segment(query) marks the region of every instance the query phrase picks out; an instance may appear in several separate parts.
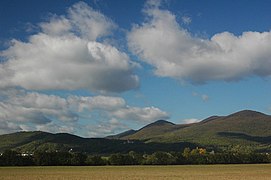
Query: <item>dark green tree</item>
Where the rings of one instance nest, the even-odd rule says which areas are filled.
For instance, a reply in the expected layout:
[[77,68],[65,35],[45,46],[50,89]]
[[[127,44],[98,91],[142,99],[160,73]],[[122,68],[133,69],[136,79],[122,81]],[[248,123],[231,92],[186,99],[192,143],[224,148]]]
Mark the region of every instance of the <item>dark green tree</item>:
[[175,164],[177,160],[172,154],[165,152],[157,151],[159,152],[155,152],[151,155],[147,156],[146,163],[146,164],[157,165],[168,165]]
[[77,166],[84,165],[85,165],[85,164],[87,157],[85,154],[79,153],[72,153],[71,161],[71,165]]
[[86,165],[96,166],[100,166],[108,164],[107,163],[107,161],[100,156],[96,155],[92,156],[87,156],[86,160],[85,164],[86,162]]

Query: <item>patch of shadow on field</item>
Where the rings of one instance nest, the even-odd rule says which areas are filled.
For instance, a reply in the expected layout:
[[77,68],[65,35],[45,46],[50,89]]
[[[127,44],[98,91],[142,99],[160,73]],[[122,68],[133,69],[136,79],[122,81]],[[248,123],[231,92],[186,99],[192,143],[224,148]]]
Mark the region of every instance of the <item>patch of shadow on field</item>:
[[228,138],[242,139],[245,140],[252,141],[264,144],[270,144],[271,142],[271,136],[262,137],[260,136],[251,136],[243,133],[231,132],[219,132],[218,135],[221,136]]

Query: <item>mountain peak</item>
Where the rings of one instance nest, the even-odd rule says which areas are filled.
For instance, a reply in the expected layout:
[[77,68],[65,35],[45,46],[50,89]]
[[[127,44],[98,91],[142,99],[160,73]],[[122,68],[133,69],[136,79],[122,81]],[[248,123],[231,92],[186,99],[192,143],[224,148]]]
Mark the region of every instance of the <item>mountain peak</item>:
[[265,114],[255,111],[251,110],[244,110],[237,112],[230,115],[228,116],[232,116],[247,117],[254,117],[261,116],[265,116]]
[[171,122],[164,120],[158,120],[145,126],[138,130],[139,131],[143,129],[154,127],[161,126],[175,126],[175,124]]
[[176,125],[174,123],[164,120],[158,120],[148,125],[167,125],[165,124],[172,125]]
[[151,139],[152,137],[156,137],[161,135],[167,132],[173,131],[174,130],[176,126],[174,123],[164,120],[158,120],[145,126],[138,130],[134,133],[130,135],[123,137],[123,139],[135,139],[142,140]]

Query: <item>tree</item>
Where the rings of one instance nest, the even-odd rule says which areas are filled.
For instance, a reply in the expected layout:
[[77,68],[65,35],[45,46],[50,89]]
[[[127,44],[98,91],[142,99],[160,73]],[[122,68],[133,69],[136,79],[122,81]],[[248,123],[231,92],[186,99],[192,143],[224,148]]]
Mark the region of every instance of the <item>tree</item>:
[[118,153],[116,154],[114,154],[110,155],[108,160],[110,165],[124,165],[125,164],[124,161],[125,161],[122,155],[123,154]]
[[106,160],[101,157],[102,156],[95,155],[93,156],[87,156],[86,160],[85,164],[86,162],[86,165],[99,166],[105,165],[107,164]]
[[184,156],[185,162],[186,164],[190,164],[191,162],[191,158],[190,160],[191,154],[190,155],[191,151],[189,147],[188,147],[186,148],[185,148],[182,154],[183,158]]
[[159,165],[166,165],[175,164],[176,162],[176,157],[172,156],[170,153],[164,152],[158,151],[160,152],[155,152],[151,155],[147,156],[146,163],[146,164]]
[[186,161],[185,157],[184,157],[182,152],[171,152],[170,154],[175,157],[176,160],[175,164],[185,164],[186,162]]
[[189,147],[185,148],[182,154],[184,158],[185,157],[187,160],[189,158],[190,154],[191,151]]
[[130,153],[132,154],[124,154],[116,153],[118,154],[113,154],[109,156],[108,161],[110,165],[134,165],[138,164],[136,157],[135,155],[134,157],[132,156],[136,154]]
[[51,153],[41,152],[37,152],[35,153],[34,154],[34,160],[35,164],[39,166],[43,166],[56,165],[56,163],[54,163],[53,156],[53,154]]
[[133,164],[136,165],[144,164],[143,163],[143,158],[142,154],[136,153],[135,151],[131,151],[127,154],[133,159]]
[[87,157],[87,156],[81,153],[72,153],[71,161],[71,165],[79,166],[81,165],[85,165],[85,164]]
[[33,165],[33,158],[30,156],[23,156],[19,153],[15,151],[11,150],[6,150],[0,157],[0,165],[9,166],[22,166]]
[[10,166],[19,166],[23,164],[22,162],[22,158],[21,158],[19,153],[15,151],[10,150],[6,150],[2,155],[2,156],[3,165]]

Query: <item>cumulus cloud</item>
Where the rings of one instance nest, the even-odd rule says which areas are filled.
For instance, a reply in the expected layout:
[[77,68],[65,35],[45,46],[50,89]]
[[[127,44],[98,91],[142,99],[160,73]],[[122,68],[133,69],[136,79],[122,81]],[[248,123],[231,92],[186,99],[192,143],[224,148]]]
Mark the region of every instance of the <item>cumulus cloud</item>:
[[115,24],[108,18],[99,12],[94,10],[85,3],[83,2],[79,2],[74,5],[70,8],[68,12],[71,24],[73,25],[75,31],[79,33],[84,39],[86,38],[89,40],[95,40],[98,38],[111,33],[111,29],[114,28]]
[[187,25],[191,23],[192,21],[191,17],[187,16],[182,16],[182,19],[183,23]]
[[127,107],[120,109],[112,113],[117,117],[117,118],[131,120],[135,121],[151,122],[155,120],[164,119],[168,119],[169,117],[168,113],[162,111],[158,108],[152,107],[138,108],[140,107],[131,107],[127,106]]
[[[31,129],[32,131],[35,130],[47,132],[56,133],[76,133],[76,130],[78,125],[76,124],[68,124],[70,123],[64,124],[60,124],[55,122],[51,122],[47,124],[38,125],[34,126],[35,127]],[[24,130],[29,131],[29,126],[22,126],[22,127]]]
[[16,132],[22,130],[22,128],[16,124],[11,122],[8,122],[0,120],[0,134],[5,134],[13,132]]
[[66,34],[70,34],[69,33],[72,28],[72,25],[68,19],[67,19],[63,16],[59,17],[55,15],[56,16],[52,16],[49,22],[44,22],[40,23],[40,26],[43,32],[46,34],[53,36],[61,36]]
[[86,89],[97,92],[122,92],[139,87],[139,79],[132,71],[137,67],[136,63],[132,62],[127,54],[119,50],[115,47],[97,40],[107,36],[115,26],[114,23],[102,14],[94,10],[82,1],[72,6],[68,11],[68,15],[64,16],[59,16],[55,15],[47,22],[40,22],[41,32],[30,36],[27,42],[23,42],[15,39],[11,41],[9,48],[0,53],[5,62],[0,64],[0,88],[13,87],[20,87],[31,90],[48,90],[63,89],[67,90]]
[[8,122],[15,122],[19,124],[21,123],[23,124],[27,123],[36,124],[47,124],[51,122],[56,119],[65,122],[72,122],[78,120],[78,115],[70,109],[69,110],[69,105],[65,99],[54,95],[48,95],[36,93],[28,93],[15,96],[10,96],[4,100],[0,104],[0,120]]
[[165,119],[170,118],[168,114],[158,108],[152,107],[130,107],[123,98],[110,96],[79,96],[71,95],[67,97],[61,97],[54,95],[50,95],[33,92],[21,92],[17,94],[13,92],[9,94],[7,93],[3,100],[0,103],[0,133],[14,132],[20,130],[38,130],[56,133],[57,132],[65,132],[88,136],[103,136],[111,134],[121,130],[128,129],[129,122],[149,123],[158,119]]
[[143,12],[147,18],[145,22],[139,25],[135,25],[127,35],[127,39],[130,50],[141,58],[141,60],[153,66],[155,74],[159,76],[176,78],[182,80],[187,80],[194,83],[203,83],[214,80],[233,81],[242,79],[251,76],[258,76],[263,77],[271,75],[271,32],[244,32],[239,37],[229,32],[224,32],[213,35],[209,40],[194,36],[176,22],[176,16],[167,10],[162,10],[157,6],[146,6]]
[[70,104],[78,104],[79,111],[87,110],[91,111],[94,110],[98,110],[102,111],[110,117],[117,119],[129,121],[145,122],[151,122],[160,119],[168,119],[169,117],[168,113],[163,111],[158,108],[154,107],[143,107],[145,108],[137,107],[132,107],[128,105],[127,104],[123,98],[117,97],[103,96],[87,97],[83,97],[73,96],[68,99]]
[[190,119],[185,119],[181,121],[185,124],[189,124],[196,123],[200,121],[199,119],[192,118]]
[[209,96],[205,94],[200,94],[196,92],[193,92],[192,95],[196,97],[200,97],[202,101],[204,101],[205,102],[209,100]]
[[116,132],[120,132],[129,129],[129,127],[120,121],[114,118],[113,118],[108,121],[109,122],[97,124],[91,125],[87,125],[85,128],[88,130],[85,133],[86,136],[91,137],[103,137],[118,133]]
[[124,99],[119,97],[101,96],[88,97],[76,96],[71,96],[68,98],[68,102],[72,105],[78,108],[78,111],[82,111],[85,109],[90,110],[101,109],[109,111],[113,111],[117,109],[122,108],[126,106],[126,103]]

